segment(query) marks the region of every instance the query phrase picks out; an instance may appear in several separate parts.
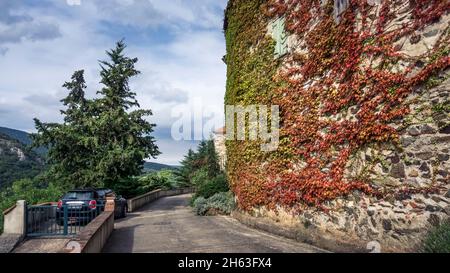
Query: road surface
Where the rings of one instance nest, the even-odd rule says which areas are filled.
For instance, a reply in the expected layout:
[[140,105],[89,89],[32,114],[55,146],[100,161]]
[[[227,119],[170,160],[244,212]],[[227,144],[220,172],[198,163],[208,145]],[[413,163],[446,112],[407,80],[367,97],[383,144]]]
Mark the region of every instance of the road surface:
[[196,216],[189,205],[190,195],[181,195],[162,198],[142,208],[136,212],[128,214],[127,218],[115,221],[115,229],[104,248],[102,252],[111,253],[226,253],[234,252],[239,253],[270,253],[285,252],[289,253],[300,252],[324,252],[312,246],[252,229],[227,216]]

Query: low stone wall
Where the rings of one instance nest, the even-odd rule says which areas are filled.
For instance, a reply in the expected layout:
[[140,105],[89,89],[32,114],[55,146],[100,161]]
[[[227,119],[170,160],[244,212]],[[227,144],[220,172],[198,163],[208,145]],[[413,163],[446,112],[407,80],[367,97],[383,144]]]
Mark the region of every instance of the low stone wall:
[[164,190],[156,190],[136,197],[131,199],[127,200],[128,204],[128,212],[132,212],[135,211],[145,205],[149,203],[162,197],[169,196],[192,193],[194,192],[194,188],[182,188],[184,189]]
[[6,234],[19,234],[23,236],[25,235],[26,231],[25,220],[26,206],[26,202],[22,200],[19,200],[14,206],[8,209],[3,212],[4,216],[4,231],[2,231]]
[[97,217],[82,230],[75,239],[67,243],[63,252],[78,253],[100,253],[103,247],[107,241],[114,229],[114,211],[105,211]]

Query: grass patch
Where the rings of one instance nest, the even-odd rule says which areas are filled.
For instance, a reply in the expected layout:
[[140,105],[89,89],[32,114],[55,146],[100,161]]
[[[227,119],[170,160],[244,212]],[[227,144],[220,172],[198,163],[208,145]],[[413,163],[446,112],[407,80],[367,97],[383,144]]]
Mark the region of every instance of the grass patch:
[[439,226],[434,229],[427,235],[423,248],[423,252],[428,253],[450,253],[450,221],[448,220]]

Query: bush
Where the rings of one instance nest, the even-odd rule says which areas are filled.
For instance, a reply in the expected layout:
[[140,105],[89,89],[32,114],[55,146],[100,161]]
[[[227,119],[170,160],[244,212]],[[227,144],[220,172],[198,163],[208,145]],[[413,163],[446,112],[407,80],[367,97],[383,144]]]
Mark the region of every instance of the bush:
[[450,221],[448,220],[442,224],[438,227],[431,231],[428,235],[425,241],[423,251],[429,253],[450,253]]
[[172,170],[160,170],[162,171],[148,173],[139,177],[132,177],[123,179],[116,183],[113,188],[116,193],[122,195],[126,198],[131,198],[157,189],[168,190],[184,186],[179,184]]
[[212,196],[217,193],[230,191],[229,190],[229,188],[228,183],[224,174],[221,174],[211,179],[206,179],[200,183],[196,185],[196,196],[200,196],[206,198],[208,198]]
[[133,177],[129,177],[131,178],[126,178],[122,179],[117,183],[113,186],[113,190],[118,194],[121,195],[126,198],[131,198],[139,195],[143,193],[141,188],[140,187],[140,182],[137,178]]
[[63,190],[53,184],[44,182],[38,178],[32,179],[24,179],[14,182],[11,187],[7,188],[0,193],[0,235],[3,230],[3,211],[15,204],[17,200],[26,200],[28,204],[34,204],[43,202],[56,201],[62,196]]
[[165,173],[158,172],[156,173],[151,173],[146,175],[139,178],[139,182],[141,190],[145,193],[145,192],[149,192],[158,189],[167,190],[172,189],[176,186],[173,183]]
[[224,214],[230,214],[235,207],[234,198],[231,192],[223,192],[215,194],[209,198],[200,197],[196,198],[193,204],[194,210],[197,215],[206,215],[210,210],[214,210],[217,212]]
[[199,187],[203,184],[210,179],[209,177],[207,168],[202,168],[194,172],[191,179],[193,185],[197,187]]
[[207,199],[209,207],[221,211],[221,212],[226,214],[230,214],[235,207],[234,197],[232,193],[230,192],[220,192],[222,193],[217,193],[211,197]]
[[193,205],[195,213],[198,215],[205,215],[208,210],[207,203],[208,203],[206,199],[202,197],[198,197],[193,201]]

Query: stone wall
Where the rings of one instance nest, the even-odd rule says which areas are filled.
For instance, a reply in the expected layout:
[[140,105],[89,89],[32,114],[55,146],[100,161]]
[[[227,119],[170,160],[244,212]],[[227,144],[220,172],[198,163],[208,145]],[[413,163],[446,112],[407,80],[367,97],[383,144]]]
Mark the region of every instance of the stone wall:
[[[366,249],[367,244],[374,241],[381,246],[381,251],[417,251],[429,229],[438,225],[450,215],[450,83],[450,69],[445,70],[413,90],[403,103],[409,106],[410,112],[403,118],[388,124],[398,132],[398,141],[370,143],[352,155],[346,166],[344,177],[348,180],[356,180],[369,181],[371,185],[383,191],[383,196],[372,196],[355,191],[347,196],[340,197],[325,203],[326,211],[311,207],[305,207],[294,212],[282,206],[276,208],[256,207],[251,211],[251,215],[271,219],[286,226],[301,229],[303,234],[309,230],[317,239],[321,236],[335,241],[355,246],[357,250]],[[449,35],[450,16],[447,11],[438,22],[431,23],[413,34],[396,41],[398,51],[416,62],[417,71],[425,64],[419,58],[431,51],[442,38]],[[287,67],[282,64],[296,53],[308,54],[303,41],[294,34],[287,38],[288,55],[278,60],[280,74]],[[386,29],[400,28],[404,22],[410,19],[412,11],[407,0],[396,7],[397,11]],[[333,115],[321,118],[340,121],[355,120],[359,109],[355,106]],[[267,18],[267,36],[275,39],[273,31],[273,19]],[[401,63],[392,70],[402,71],[408,65]],[[256,52],[257,43],[249,46],[249,52]],[[380,16],[380,10],[375,9],[374,20]],[[329,241],[325,247],[338,252],[338,248],[329,247]],[[229,70],[229,75],[240,72]],[[304,165],[299,161],[299,168]]]
[[14,206],[10,208],[3,212],[4,214],[4,225],[3,232],[6,234],[18,234],[25,237],[26,231],[26,202],[23,200],[18,200]]
[[158,189],[136,197],[127,200],[128,211],[131,212],[135,211],[140,208],[162,197],[178,195],[192,193],[194,192],[194,188],[181,188],[183,189],[164,190]]
[[437,226],[450,215],[450,186],[449,181],[450,159],[450,134],[449,130],[450,118],[449,113],[438,109],[436,105],[448,104],[450,89],[450,80],[446,80],[440,85],[429,90],[420,89],[408,99],[416,101],[411,106],[411,114],[405,119],[395,124],[400,133],[400,145],[391,144],[375,145],[362,150],[350,161],[347,170],[347,176],[351,177],[360,176],[366,176],[374,183],[387,188],[398,188],[406,185],[412,188],[425,188],[435,185],[439,185],[440,191],[433,193],[420,193],[401,196],[387,195],[381,199],[366,196],[356,192],[351,196],[333,201],[328,204],[336,209],[327,214],[313,211],[309,211],[302,214],[304,221],[333,234],[345,238],[350,235],[359,240],[359,245],[372,241],[379,241],[384,251],[414,251],[419,248],[422,240],[431,226]]
[[[105,211],[97,217],[83,229],[77,237],[77,241],[80,245],[79,253],[101,253],[102,250],[114,229],[114,211]],[[66,250],[71,248],[66,246]]]
[[[435,87],[421,86],[406,99],[411,111],[404,119],[390,125],[398,131],[400,143],[387,143],[370,145],[353,156],[346,169],[347,178],[364,177],[376,185],[387,189],[408,186],[408,188],[427,188],[435,185],[439,188],[438,192],[409,194],[403,197],[389,193],[381,199],[366,196],[356,192],[350,196],[331,201],[329,205],[333,210],[328,213],[324,213],[313,210],[304,212],[301,216],[302,221],[312,226],[343,240],[350,237],[359,248],[372,241],[380,242],[382,251],[414,251],[418,250],[428,230],[439,224],[450,215],[450,110],[450,71],[448,70],[436,78]],[[432,48],[442,35],[448,35],[450,16],[446,14],[439,22],[426,27],[420,33],[416,33],[418,41],[411,42],[410,38],[397,42],[402,45],[401,53],[411,56],[419,56]],[[342,120],[354,118],[354,109],[349,109],[347,113],[333,118]],[[409,14],[410,10],[406,9],[396,15],[401,18]]]
[[225,170],[226,160],[226,144],[225,146],[226,141],[225,128],[220,129],[214,132],[213,138],[215,149],[216,152],[219,160],[219,164],[222,170]]

